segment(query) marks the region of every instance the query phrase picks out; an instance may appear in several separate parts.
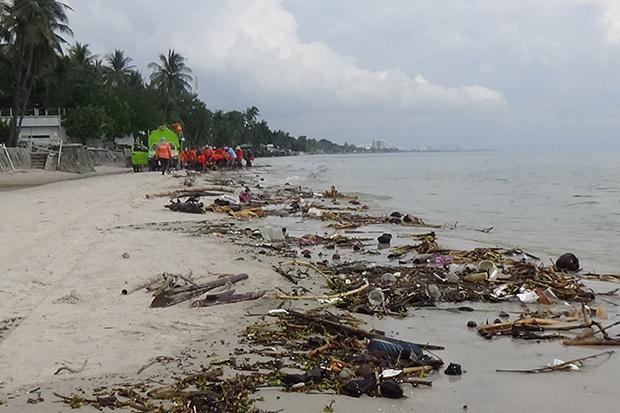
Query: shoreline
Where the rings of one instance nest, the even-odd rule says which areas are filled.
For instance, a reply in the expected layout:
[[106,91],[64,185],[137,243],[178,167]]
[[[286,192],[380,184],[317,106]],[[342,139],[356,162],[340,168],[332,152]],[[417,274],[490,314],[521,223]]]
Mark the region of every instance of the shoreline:
[[[235,221],[219,214],[195,215],[170,212],[162,207],[166,198],[145,199],[144,194],[178,188],[184,180],[145,173],[92,177],[4,193],[7,201],[0,211],[10,224],[2,236],[12,240],[10,247],[0,253],[0,262],[10,262],[1,294],[0,319],[24,317],[6,333],[0,333],[0,394],[8,390],[10,394],[0,398],[7,402],[6,411],[67,411],[71,409],[54,404],[53,390],[68,394],[77,387],[88,389],[112,383],[134,382],[146,379],[164,381],[175,371],[193,372],[207,360],[226,356],[236,345],[239,331],[253,320],[246,312],[263,313],[278,305],[272,296],[259,301],[201,309],[181,305],[165,309],[148,309],[149,295],[140,291],[125,297],[119,295],[120,290],[162,272],[187,273],[208,277],[207,272],[250,273],[250,280],[243,284],[244,289],[279,288],[289,289],[291,285],[271,268],[282,258],[258,253],[259,248],[223,235],[196,235],[195,230],[205,222],[233,222],[240,227],[263,228],[277,226],[269,221]],[[519,311],[518,303],[499,305],[478,305],[482,315],[460,314],[419,309],[403,320],[361,318],[404,339],[436,341],[446,345],[446,359],[463,363],[468,373],[455,382],[442,375],[434,375],[437,384],[431,389],[405,390],[410,399],[395,401],[367,398],[359,400],[329,395],[313,396],[264,391],[265,400],[259,407],[293,409],[300,412],[315,412],[336,397],[335,410],[367,412],[391,408],[400,411],[440,408],[444,411],[461,411],[466,404],[481,412],[494,411],[506,406],[506,392],[513,387],[519,390],[511,399],[517,404],[519,394],[534,392],[541,386],[557,392],[563,385],[576,391],[582,384],[578,377],[568,375],[552,385],[543,378],[524,381],[518,376],[497,378],[488,369],[525,363],[542,364],[557,356],[584,355],[585,349],[565,349],[559,344],[526,345],[507,341],[487,344],[465,327],[466,319],[492,317],[501,310]],[[524,400],[525,407],[554,408],[561,402],[563,410],[575,412],[587,405],[605,408],[614,398],[610,386],[614,383],[603,378],[613,370],[613,362],[591,371],[595,379],[591,386],[604,394],[594,399],[566,401]],[[205,178],[239,181],[256,179],[257,170],[208,174]],[[150,360],[161,356],[172,357],[174,362],[151,367],[142,375],[135,373]],[[60,365],[78,366],[88,359],[84,373],[53,375]],[[326,232],[324,221],[313,221],[299,227],[289,226],[296,236],[306,232],[306,227]],[[45,401],[37,404],[26,404],[30,389],[42,386]],[[468,248],[461,240],[451,240],[455,247]],[[231,319],[237,327],[230,328]],[[17,210],[9,205],[21,205]]]

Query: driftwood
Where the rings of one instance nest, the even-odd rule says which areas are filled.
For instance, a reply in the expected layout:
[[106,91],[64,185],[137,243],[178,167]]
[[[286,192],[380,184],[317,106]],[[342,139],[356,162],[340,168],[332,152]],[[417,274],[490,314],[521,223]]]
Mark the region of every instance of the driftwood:
[[315,295],[299,296],[295,296],[284,294],[278,295],[277,299],[288,300],[333,300],[348,297],[362,292],[370,287],[369,281],[365,280],[364,279],[364,283],[359,287],[353,290],[342,293],[331,295]]
[[496,369],[497,372],[529,373],[530,374],[543,373],[566,370],[576,363],[581,363],[585,361],[593,359],[606,355],[611,356],[615,351],[604,351],[606,352],[598,353],[593,355],[572,360],[561,363],[556,365],[539,368],[522,370],[504,369]]
[[208,295],[203,299],[192,302],[192,307],[205,307],[223,304],[227,304],[240,302],[256,300],[264,296],[269,290],[264,290],[255,292],[251,292],[238,294],[235,294],[235,290],[229,290],[224,292],[216,294]]
[[169,191],[165,191],[156,193],[147,194],[144,196],[148,199],[163,197],[182,197],[190,195],[197,192],[212,192],[235,193],[235,189],[219,185],[209,185],[204,187],[188,189],[181,189]]
[[228,284],[234,284],[249,278],[248,274],[244,273],[240,274],[223,277],[216,280],[195,286],[194,285],[186,287],[173,287],[165,290],[157,294],[150,305],[153,308],[169,307],[186,301],[205,293],[216,288],[222,287]]
[[[607,326],[603,326],[598,322],[591,320],[588,326],[590,328],[583,333],[574,338],[563,341],[563,344],[573,346],[620,346],[620,339],[610,337],[607,330],[620,324],[620,321]],[[595,337],[599,332],[604,337]],[[599,331],[596,331],[591,327],[597,327]]]
[[[291,310],[287,310],[287,314],[288,314],[305,322],[317,324],[333,330],[338,331],[346,335],[370,339],[375,338],[391,342],[396,344],[401,343],[406,343],[400,340],[391,338],[373,333],[360,329],[348,326],[331,320],[328,320],[322,317],[317,317]],[[425,350],[444,350],[446,347],[435,345],[427,344],[407,343],[416,345]]]
[[159,276],[154,277],[143,282],[129,289],[125,289],[121,290],[121,294],[124,295],[129,295],[137,291],[153,286],[154,284],[161,283],[163,280],[161,275],[157,275]]

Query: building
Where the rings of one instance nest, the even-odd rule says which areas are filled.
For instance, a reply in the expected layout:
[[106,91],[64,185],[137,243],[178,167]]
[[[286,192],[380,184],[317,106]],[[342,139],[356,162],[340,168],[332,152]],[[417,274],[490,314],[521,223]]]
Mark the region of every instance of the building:
[[392,149],[392,146],[385,141],[383,140],[374,140],[373,139],[371,148],[375,151],[383,151]]
[[[27,111],[26,117],[24,115],[19,137],[21,141],[28,141],[35,145],[48,145],[57,144],[58,142],[67,140],[66,132],[62,124],[61,109],[51,110],[36,109]],[[12,110],[2,110],[0,113],[0,120],[4,122],[10,122],[12,115]]]

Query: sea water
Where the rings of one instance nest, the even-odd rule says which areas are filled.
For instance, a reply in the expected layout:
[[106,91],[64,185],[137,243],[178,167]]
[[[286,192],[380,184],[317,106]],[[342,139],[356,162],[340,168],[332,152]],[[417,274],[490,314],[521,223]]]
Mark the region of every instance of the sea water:
[[[410,213],[432,223],[445,225],[455,237],[488,245],[511,248],[516,247],[554,258],[565,252],[573,252],[579,257],[584,270],[620,274],[620,157],[618,153],[560,154],[517,154],[497,152],[457,152],[452,153],[404,153],[382,154],[314,155],[281,158],[261,159],[259,163],[272,165],[268,179],[298,185],[307,186],[315,190],[327,190],[333,184],[339,191],[358,194],[374,211]],[[492,227],[489,233],[478,232]]]

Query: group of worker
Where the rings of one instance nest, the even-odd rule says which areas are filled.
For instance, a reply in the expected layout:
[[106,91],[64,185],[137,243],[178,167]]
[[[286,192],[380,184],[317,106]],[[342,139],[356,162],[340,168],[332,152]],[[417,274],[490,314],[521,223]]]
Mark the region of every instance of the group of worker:
[[[245,167],[251,167],[254,159],[253,155],[250,150],[244,150],[238,146],[234,149],[232,147],[216,148],[207,145],[201,151],[194,148],[189,148],[179,151],[179,166],[183,168],[197,170],[205,170],[214,165],[220,168],[227,167],[242,167],[245,160]],[[159,166],[163,175],[172,169],[173,155],[171,146],[163,137],[156,146],[155,151],[156,158],[159,162]]]
[[245,167],[252,167],[253,156],[250,150],[245,151],[238,145],[234,150],[232,147],[216,148],[207,145],[201,151],[194,148],[186,148],[178,154],[180,163],[183,168],[199,170],[204,170],[213,165],[220,167],[242,167],[245,160]]

